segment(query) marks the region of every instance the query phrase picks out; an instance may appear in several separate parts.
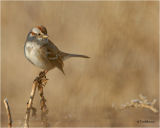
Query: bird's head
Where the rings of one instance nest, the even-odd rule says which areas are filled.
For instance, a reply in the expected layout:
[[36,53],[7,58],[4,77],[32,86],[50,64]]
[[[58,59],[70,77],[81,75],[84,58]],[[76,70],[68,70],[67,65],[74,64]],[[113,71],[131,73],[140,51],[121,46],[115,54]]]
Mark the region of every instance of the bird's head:
[[48,37],[47,33],[47,29],[45,27],[41,25],[42,26],[33,27],[29,34],[29,37],[33,37],[38,39],[39,40],[47,39]]

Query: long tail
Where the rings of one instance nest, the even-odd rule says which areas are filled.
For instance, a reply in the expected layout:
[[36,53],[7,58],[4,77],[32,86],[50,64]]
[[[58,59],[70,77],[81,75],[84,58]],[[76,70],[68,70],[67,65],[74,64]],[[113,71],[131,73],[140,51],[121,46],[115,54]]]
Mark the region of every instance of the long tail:
[[62,56],[63,60],[65,60],[69,58],[74,57],[87,58],[91,58],[85,55],[75,54],[66,53],[62,52]]

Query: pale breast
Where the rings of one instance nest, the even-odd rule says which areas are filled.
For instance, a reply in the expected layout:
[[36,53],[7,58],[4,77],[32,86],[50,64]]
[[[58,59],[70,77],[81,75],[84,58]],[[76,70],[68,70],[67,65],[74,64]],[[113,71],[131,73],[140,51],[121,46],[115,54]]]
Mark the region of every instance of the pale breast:
[[39,67],[40,68],[45,69],[45,62],[42,62],[44,61],[40,59],[41,57],[41,56],[38,50],[40,47],[41,46],[37,44],[32,42],[27,42],[25,46],[25,55],[28,60],[33,64]]

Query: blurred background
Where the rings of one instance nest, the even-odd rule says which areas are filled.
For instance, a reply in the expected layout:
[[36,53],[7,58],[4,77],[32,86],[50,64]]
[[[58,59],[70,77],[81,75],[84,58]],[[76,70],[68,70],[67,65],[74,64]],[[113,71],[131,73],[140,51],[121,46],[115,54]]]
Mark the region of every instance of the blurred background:
[[[24,56],[24,44],[28,33],[32,27],[39,25],[44,25],[47,29],[51,40],[63,51],[73,53],[89,55],[91,59],[85,59],[75,58],[65,61],[64,71],[66,75],[63,75],[57,68],[48,72],[47,77],[49,80],[44,90],[44,94],[47,100],[47,104],[49,111],[48,117],[51,126],[136,126],[158,126],[158,115],[147,109],[130,109],[122,111],[118,111],[112,108],[113,103],[117,107],[133,99],[137,99],[139,94],[143,94],[151,101],[155,98],[159,100],[158,73],[159,73],[158,65],[159,21],[159,9],[158,2],[86,2],[56,2],[52,1],[48,2],[43,1],[39,2],[2,2],[1,19],[2,24],[1,29],[2,70],[1,83],[1,114],[2,126],[7,126],[7,117],[3,102],[3,98],[7,97],[10,105],[13,119],[13,126],[23,126],[24,118],[26,110],[26,104],[29,98],[32,86],[32,82],[41,70],[30,63]],[[30,118],[30,122],[31,126],[42,126],[40,122],[40,115],[39,96],[37,91],[33,106],[37,108],[37,118]],[[155,123],[146,123],[138,124],[136,120],[153,120]],[[158,100],[155,107],[158,108],[159,101]]]

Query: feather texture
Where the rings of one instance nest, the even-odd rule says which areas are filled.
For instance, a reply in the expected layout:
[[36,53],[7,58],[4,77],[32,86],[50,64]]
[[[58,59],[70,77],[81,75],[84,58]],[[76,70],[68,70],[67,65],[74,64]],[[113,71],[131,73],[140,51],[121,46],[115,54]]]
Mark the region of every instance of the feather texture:
[[[89,58],[88,56],[75,54],[66,53],[59,50],[57,46],[48,39],[39,38],[39,33],[46,34],[47,34],[47,30],[44,26],[40,26],[40,27],[33,28],[29,34],[28,34],[26,42],[24,48],[24,52],[26,57],[30,62],[36,66],[45,70],[50,70],[56,67],[63,72],[64,75],[64,71],[63,69],[64,65],[63,61],[69,58],[74,57]],[[31,33],[34,32],[34,34]]]

